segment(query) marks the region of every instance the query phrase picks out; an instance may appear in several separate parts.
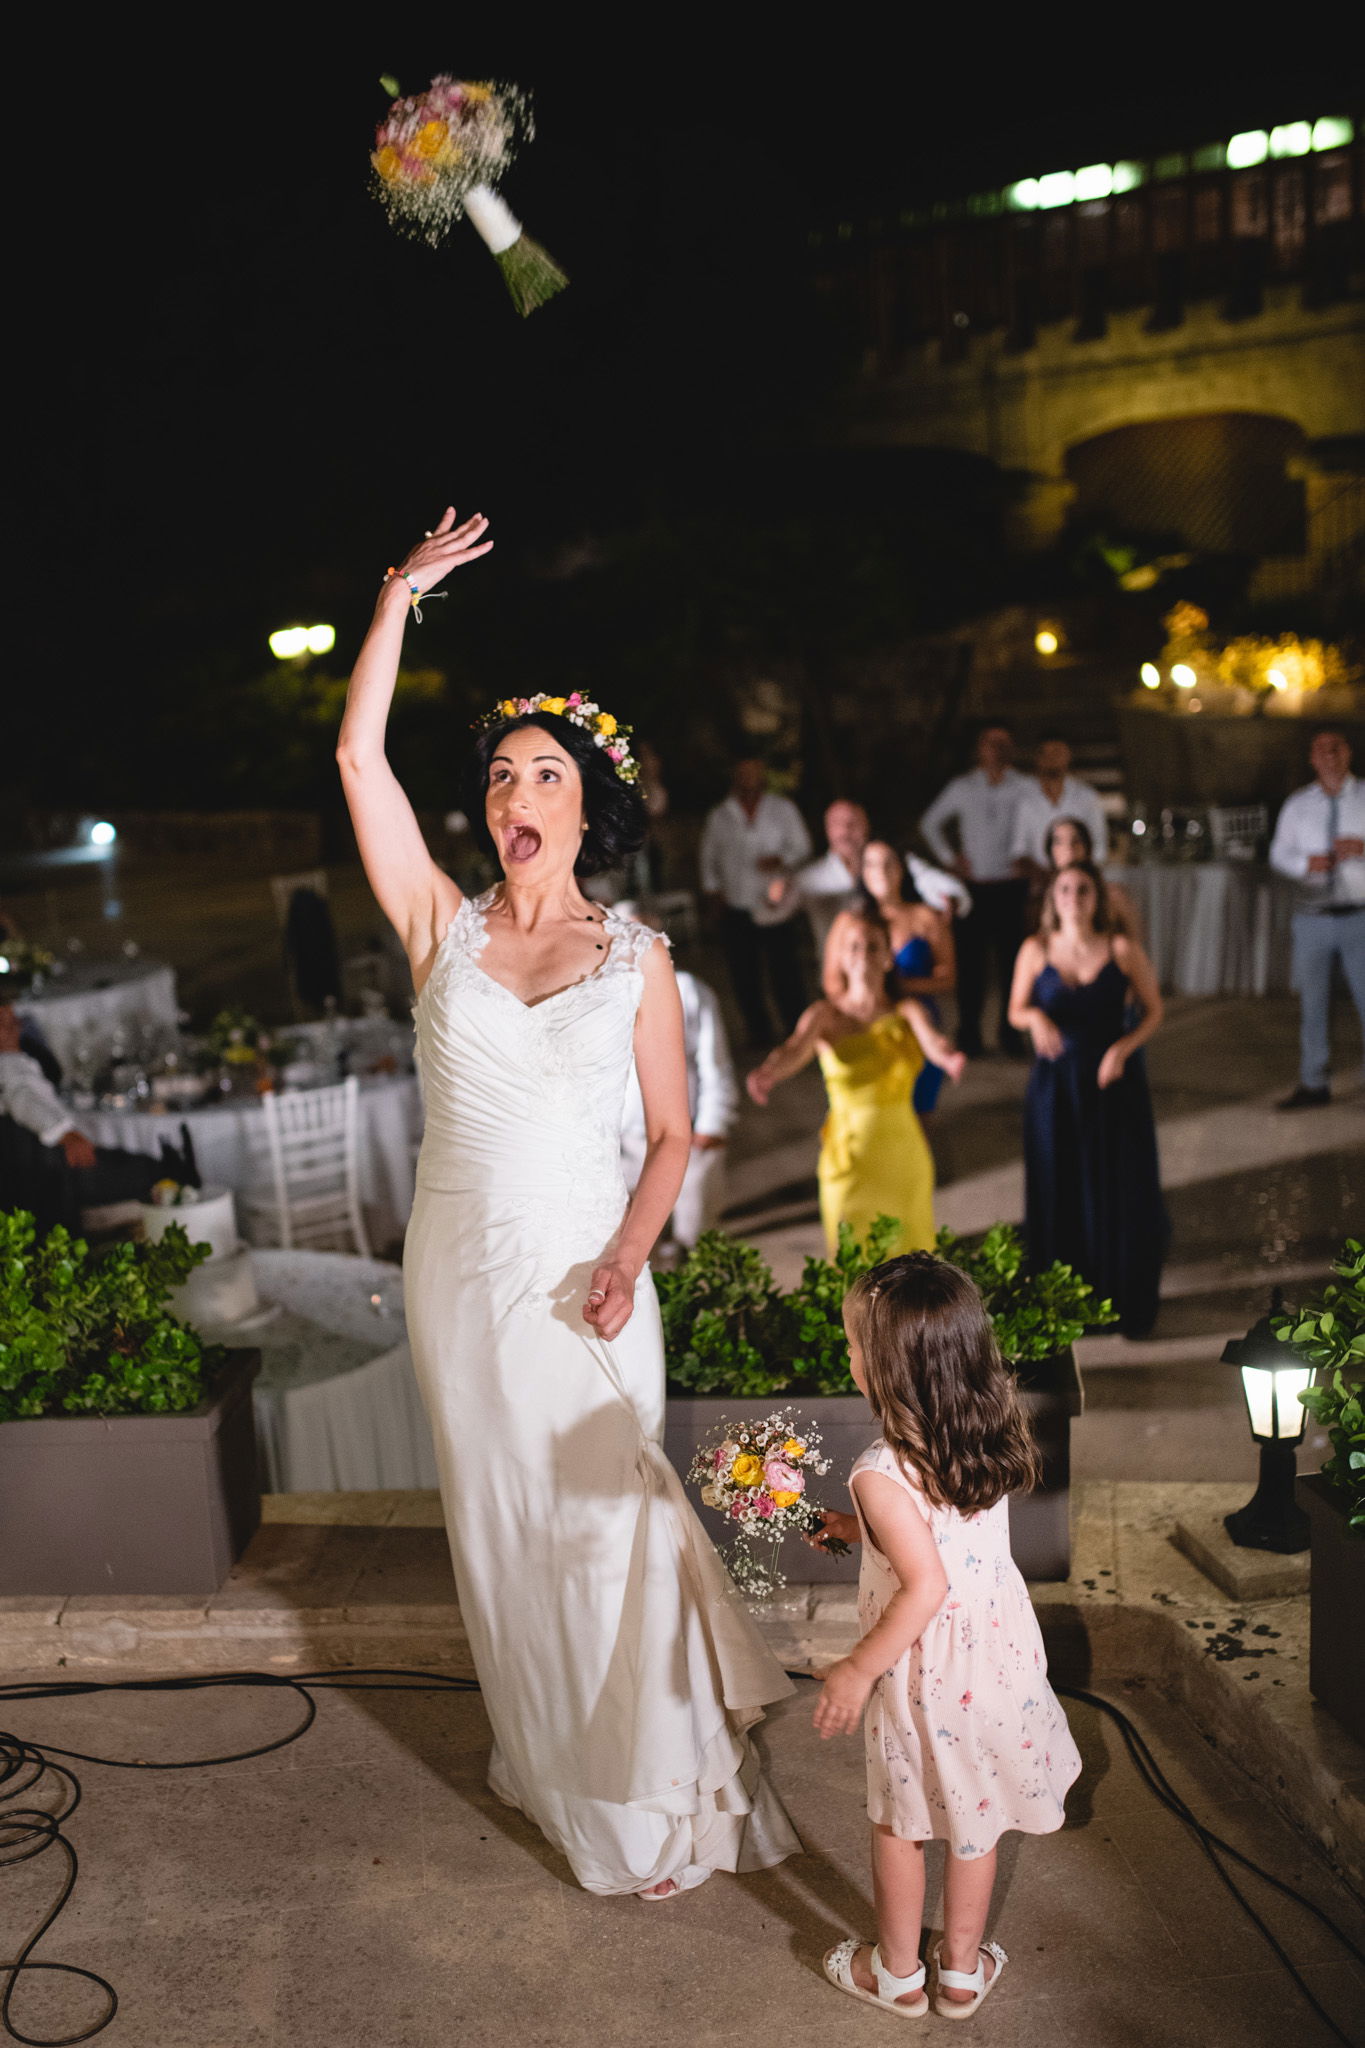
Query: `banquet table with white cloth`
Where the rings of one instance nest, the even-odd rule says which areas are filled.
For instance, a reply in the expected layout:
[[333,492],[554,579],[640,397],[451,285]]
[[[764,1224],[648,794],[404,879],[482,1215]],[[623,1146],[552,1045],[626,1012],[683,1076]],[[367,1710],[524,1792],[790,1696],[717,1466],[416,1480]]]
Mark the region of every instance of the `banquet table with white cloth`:
[[14,1005],[19,1014],[37,1025],[64,1071],[71,1069],[82,1040],[106,1055],[116,1030],[132,1038],[149,1028],[173,1034],[177,1031],[178,1005],[175,971],[171,966],[153,960],[105,961],[85,960],[67,965],[61,975],[46,980],[39,992],[21,996]]
[[413,1372],[404,1326],[401,1269],[386,1262],[334,1253],[254,1249],[251,1262],[266,1313],[233,1331],[204,1331],[216,1340],[261,1350],[262,1366],[253,1393],[262,1486],[272,1492],[426,1489],[438,1486],[432,1441]]
[[[203,1181],[239,1192],[262,1186],[267,1178],[264,1115],[259,1099],[251,1097],[163,1115],[137,1109],[76,1111],[79,1127],[98,1145],[157,1154],[162,1139],[178,1140],[180,1123],[188,1124]],[[423,1122],[419,1088],[414,1074],[362,1078],[359,1091],[358,1175],[361,1204],[371,1243],[381,1247],[395,1243],[405,1231],[415,1192],[415,1153]]]
[[1189,996],[1280,993],[1290,986],[1290,925],[1297,889],[1260,862],[1215,861],[1157,862],[1107,868],[1106,879],[1125,888],[1141,916],[1145,944],[1164,992]]

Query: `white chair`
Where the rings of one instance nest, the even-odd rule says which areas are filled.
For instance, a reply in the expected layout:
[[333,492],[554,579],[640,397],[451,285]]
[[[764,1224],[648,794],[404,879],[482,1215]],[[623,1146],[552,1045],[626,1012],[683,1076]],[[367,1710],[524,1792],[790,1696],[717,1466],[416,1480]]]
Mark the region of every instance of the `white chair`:
[[252,1242],[275,1242],[283,1248],[350,1249],[364,1257],[371,1256],[360,1207],[358,1187],[358,1079],[353,1075],[337,1086],[266,1095],[261,1099],[271,1187],[243,1197]]
[[1268,811],[1266,805],[1246,805],[1233,807],[1210,807],[1208,814],[1213,857],[1217,859],[1228,858],[1246,860],[1254,858],[1267,838],[1269,828]]

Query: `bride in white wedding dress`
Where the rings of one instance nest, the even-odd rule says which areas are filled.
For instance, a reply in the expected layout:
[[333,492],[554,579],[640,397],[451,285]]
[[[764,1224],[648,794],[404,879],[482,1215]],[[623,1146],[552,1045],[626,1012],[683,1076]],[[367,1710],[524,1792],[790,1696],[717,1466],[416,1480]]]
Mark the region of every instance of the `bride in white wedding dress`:
[[[666,1898],[720,1871],[766,1868],[800,1849],[747,1734],[766,1706],[792,1690],[723,1569],[662,1452],[664,1373],[660,1319],[646,1256],[672,1209],[688,1157],[689,1129],[679,997],[665,946],[652,931],[603,912],[583,896],[574,877],[610,865],[643,837],[643,803],[607,750],[571,702],[486,721],[475,751],[481,825],[506,879],[482,898],[467,899],[429,856],[412,810],[384,755],[384,735],[409,609],[449,572],[489,551],[483,517],[456,525],[453,508],[385,581],[352,680],[337,756],[367,876],[412,961],[426,1125],[404,1258],[408,1335],[435,1443],[459,1600],[494,1735],[489,1784],[539,1825],[589,1891]],[[633,1053],[645,1102],[650,1151],[633,1200],[618,1164],[622,1104]]]

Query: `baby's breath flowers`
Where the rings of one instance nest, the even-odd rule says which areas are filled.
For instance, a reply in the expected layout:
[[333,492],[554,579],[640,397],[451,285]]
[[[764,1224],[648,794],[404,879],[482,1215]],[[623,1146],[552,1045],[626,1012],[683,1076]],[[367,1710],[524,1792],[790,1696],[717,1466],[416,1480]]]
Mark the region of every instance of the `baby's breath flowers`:
[[[816,1533],[822,1528],[822,1511],[807,1495],[808,1476],[827,1473],[831,1460],[819,1455],[820,1432],[794,1423],[791,1411],[778,1411],[759,1422],[717,1424],[697,1451],[687,1478],[699,1487],[703,1504],[725,1516],[731,1540],[727,1565],[739,1588],[754,1597],[770,1597],[787,1583],[777,1568],[778,1547],[786,1535]],[[755,1555],[754,1544],[765,1545],[769,1554],[763,1561]],[[826,1546],[837,1553],[848,1547],[825,1537]]]
[[389,111],[377,129],[371,159],[375,190],[395,228],[438,246],[461,215],[466,216],[494,255],[518,310],[525,316],[562,289],[569,280],[544,249],[525,235],[520,223],[494,188],[520,141],[532,139],[534,128],[528,96],[514,85],[462,81],[441,73],[423,93],[401,98],[393,81],[383,81],[394,96]]

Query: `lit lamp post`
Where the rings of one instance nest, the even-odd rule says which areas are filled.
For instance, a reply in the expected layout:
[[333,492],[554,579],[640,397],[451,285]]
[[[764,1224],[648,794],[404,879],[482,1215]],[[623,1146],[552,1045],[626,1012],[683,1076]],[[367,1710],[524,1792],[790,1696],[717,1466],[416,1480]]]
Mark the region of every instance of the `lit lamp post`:
[[[1274,1335],[1269,1316],[1261,1318],[1243,1338],[1231,1341],[1222,1352],[1222,1361],[1240,1368],[1252,1435],[1260,1447],[1259,1481],[1253,1497],[1244,1507],[1224,1517],[1224,1526],[1235,1545],[1290,1555],[1310,1548],[1309,1520],[1294,1498],[1296,1451],[1305,1433],[1307,1412],[1298,1396],[1312,1384],[1314,1372],[1291,1343]],[[1272,1315],[1281,1311],[1278,1288],[1272,1298]]]
[[276,630],[267,637],[271,652],[279,661],[293,661],[330,652],[335,645],[336,631],[330,624],[319,624],[309,627],[298,626]]

